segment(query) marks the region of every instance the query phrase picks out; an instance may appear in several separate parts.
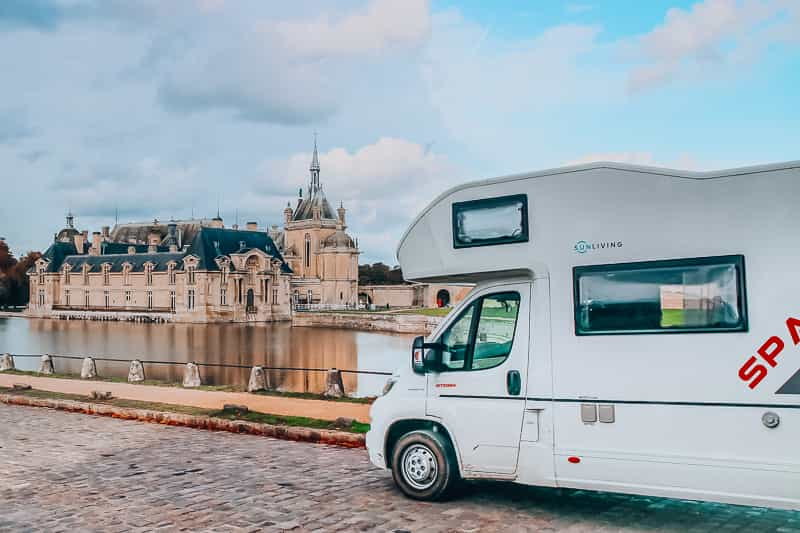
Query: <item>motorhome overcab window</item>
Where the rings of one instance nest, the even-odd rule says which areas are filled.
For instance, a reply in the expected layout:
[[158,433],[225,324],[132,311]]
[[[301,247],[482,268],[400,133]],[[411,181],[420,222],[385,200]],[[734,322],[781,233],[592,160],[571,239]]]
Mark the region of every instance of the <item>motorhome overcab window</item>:
[[577,335],[636,333],[689,332],[727,332],[747,330],[747,321],[744,278],[744,259],[742,255],[578,267],[574,268],[575,304],[575,330]]
[[471,304],[461,315],[441,336],[443,371],[488,369],[502,364],[511,352],[520,304],[520,295],[514,291],[487,295]]
[[508,196],[461,202],[455,202],[452,207],[453,227],[453,248],[459,248],[527,242],[529,238],[528,232],[527,195],[512,195]]

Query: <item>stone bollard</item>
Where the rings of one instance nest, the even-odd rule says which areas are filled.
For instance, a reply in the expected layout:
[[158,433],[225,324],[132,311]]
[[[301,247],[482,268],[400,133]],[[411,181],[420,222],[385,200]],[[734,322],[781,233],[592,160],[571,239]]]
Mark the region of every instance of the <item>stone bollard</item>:
[[266,378],[264,370],[260,365],[252,367],[248,385],[248,392],[254,392],[264,390],[268,389],[267,388]]
[[9,353],[5,353],[0,360],[0,371],[4,371],[15,370],[14,360],[12,355]]
[[89,357],[84,357],[82,364],[81,373],[80,375],[82,379],[92,379],[97,377],[97,371],[95,362],[93,358]]
[[143,364],[138,360],[132,360],[130,364],[129,372],[128,377],[128,382],[141,382],[145,380],[145,374]]
[[199,372],[199,368],[197,364],[193,362],[186,363],[182,385],[187,388],[193,388],[201,386],[201,381]]
[[341,372],[333,367],[327,372],[326,379],[326,386],[324,396],[339,398],[344,397],[344,387]]
[[54,368],[53,361],[50,355],[45,354],[41,357],[38,369],[38,373],[43,374],[54,374]]

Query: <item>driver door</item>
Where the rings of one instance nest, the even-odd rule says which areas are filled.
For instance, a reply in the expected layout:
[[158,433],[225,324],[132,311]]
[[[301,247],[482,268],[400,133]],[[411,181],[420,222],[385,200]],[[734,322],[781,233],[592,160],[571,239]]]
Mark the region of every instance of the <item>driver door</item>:
[[436,341],[443,346],[441,371],[429,373],[426,409],[429,416],[439,417],[451,433],[461,457],[462,473],[467,476],[513,476],[517,469],[521,429],[525,406],[525,392],[527,381],[530,312],[531,282],[524,282],[495,286],[481,290],[446,328]]

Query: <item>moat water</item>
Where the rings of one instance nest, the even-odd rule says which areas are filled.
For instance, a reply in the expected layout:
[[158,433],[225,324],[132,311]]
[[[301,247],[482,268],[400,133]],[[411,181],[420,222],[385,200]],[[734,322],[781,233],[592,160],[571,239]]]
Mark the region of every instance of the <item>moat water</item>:
[[[249,325],[243,324],[147,324],[143,323],[7,318],[0,317],[0,353],[25,354],[48,354],[180,362],[219,363],[234,365],[353,370],[390,372],[408,362],[413,335],[366,332],[328,328],[294,327],[287,323]],[[324,390],[325,372],[272,370],[267,372],[271,387],[284,391],[320,393]],[[246,385],[249,377],[249,368],[225,368],[201,366],[201,377],[205,385]],[[343,379],[346,391],[351,396],[363,397],[379,394],[387,376],[343,373]],[[144,364],[147,379],[179,381],[184,373],[180,365]],[[128,363],[97,361],[99,376],[127,377]],[[80,373],[81,360],[54,358],[57,373]],[[14,362],[20,370],[35,370],[39,363],[37,358],[17,357]]]

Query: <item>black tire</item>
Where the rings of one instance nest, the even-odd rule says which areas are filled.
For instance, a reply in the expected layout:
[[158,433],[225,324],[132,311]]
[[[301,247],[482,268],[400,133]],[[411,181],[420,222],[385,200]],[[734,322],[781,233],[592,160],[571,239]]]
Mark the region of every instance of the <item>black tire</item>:
[[405,495],[416,500],[435,501],[443,499],[459,479],[458,467],[454,451],[448,440],[436,432],[425,430],[416,430],[403,435],[394,446],[391,459],[391,467],[393,478],[396,484]]

